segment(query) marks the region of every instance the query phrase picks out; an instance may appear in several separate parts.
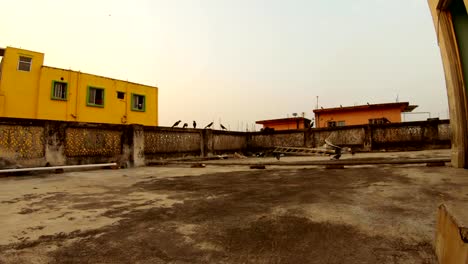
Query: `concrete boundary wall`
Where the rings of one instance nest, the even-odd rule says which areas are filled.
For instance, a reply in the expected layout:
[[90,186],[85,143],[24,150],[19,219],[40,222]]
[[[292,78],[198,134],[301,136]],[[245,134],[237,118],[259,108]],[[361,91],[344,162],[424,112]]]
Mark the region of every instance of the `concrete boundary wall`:
[[437,149],[450,148],[451,144],[451,139],[449,120],[435,120],[431,121],[409,122],[378,125],[364,125],[314,129],[265,132],[258,132],[250,133],[249,150],[254,151],[271,148],[275,146],[314,147],[320,147],[324,145],[326,140],[340,146],[349,147],[358,152],[364,152],[385,150],[394,151]]
[[189,129],[132,125],[115,125],[26,119],[0,118],[0,168],[4,168],[83,164],[117,162],[123,166],[141,166],[162,159],[188,157],[207,157],[212,155],[239,152],[243,153],[260,151],[278,146],[305,147],[319,147],[324,145],[326,139],[337,145],[350,147],[357,151],[390,150],[415,150],[445,148],[450,148],[450,132],[448,120],[403,123],[382,125],[349,126],[345,127],[265,132],[239,132],[202,129]]

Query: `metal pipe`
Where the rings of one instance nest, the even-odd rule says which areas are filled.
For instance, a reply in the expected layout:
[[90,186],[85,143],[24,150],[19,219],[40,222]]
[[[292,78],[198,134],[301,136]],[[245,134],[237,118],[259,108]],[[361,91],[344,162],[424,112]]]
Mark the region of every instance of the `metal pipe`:
[[115,166],[118,164],[116,163],[105,163],[101,164],[95,164],[75,165],[58,166],[44,167],[38,167],[28,168],[10,169],[6,169],[0,170],[0,173],[16,172],[33,171],[43,171],[47,170],[64,169],[85,168],[91,168],[102,167]]
[[[331,160],[300,161],[283,162],[279,161],[261,162],[224,162],[220,163],[212,162],[205,162],[204,164],[208,165],[217,166],[239,166],[262,165],[287,166],[309,166],[332,165],[357,166],[358,165],[384,165],[382,164],[391,165],[414,164],[432,163],[451,162],[451,159],[447,158],[440,158],[418,159],[380,159],[376,160],[363,158],[361,159],[353,159]],[[182,164],[189,165],[194,164],[194,162],[167,162],[167,164]]]

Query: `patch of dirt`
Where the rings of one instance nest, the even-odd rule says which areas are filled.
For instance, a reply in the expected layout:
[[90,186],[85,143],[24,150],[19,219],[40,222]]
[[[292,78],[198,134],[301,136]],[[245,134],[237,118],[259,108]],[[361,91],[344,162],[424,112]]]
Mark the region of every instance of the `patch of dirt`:
[[95,209],[104,208],[109,207],[109,208],[113,206],[122,204],[124,202],[118,201],[95,201],[93,202],[88,202],[78,203],[76,204],[71,208],[76,209],[84,210]]
[[22,208],[20,212],[17,213],[20,214],[30,214],[40,210],[40,209],[24,208]]

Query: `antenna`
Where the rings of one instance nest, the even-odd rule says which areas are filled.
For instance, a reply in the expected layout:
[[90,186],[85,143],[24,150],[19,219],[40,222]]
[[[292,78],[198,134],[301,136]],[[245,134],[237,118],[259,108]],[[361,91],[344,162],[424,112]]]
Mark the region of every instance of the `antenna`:
[[397,94],[396,98],[396,102],[399,102],[399,94]]

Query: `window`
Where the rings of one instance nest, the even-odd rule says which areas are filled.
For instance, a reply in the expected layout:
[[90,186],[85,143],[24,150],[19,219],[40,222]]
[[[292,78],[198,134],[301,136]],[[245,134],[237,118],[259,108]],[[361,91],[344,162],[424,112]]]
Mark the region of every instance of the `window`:
[[52,87],[51,98],[55,100],[67,100],[67,84],[66,82],[54,81],[52,83]]
[[388,119],[384,117],[385,118],[369,119],[369,124],[386,124],[391,123]]
[[117,98],[120,99],[124,99],[125,97],[125,93],[120,91],[117,91]]
[[29,72],[31,69],[32,62],[32,58],[30,57],[21,56],[19,57],[18,70],[23,71],[25,71]]
[[328,127],[336,127],[336,122],[334,121],[329,121],[328,123]]
[[144,95],[132,94],[132,110],[135,111],[140,111],[144,112],[145,110],[145,97]]
[[102,88],[93,87],[89,86],[88,88],[88,92],[87,105],[89,106],[104,107],[104,89]]
[[345,121],[338,121],[337,124],[337,126],[345,126]]

